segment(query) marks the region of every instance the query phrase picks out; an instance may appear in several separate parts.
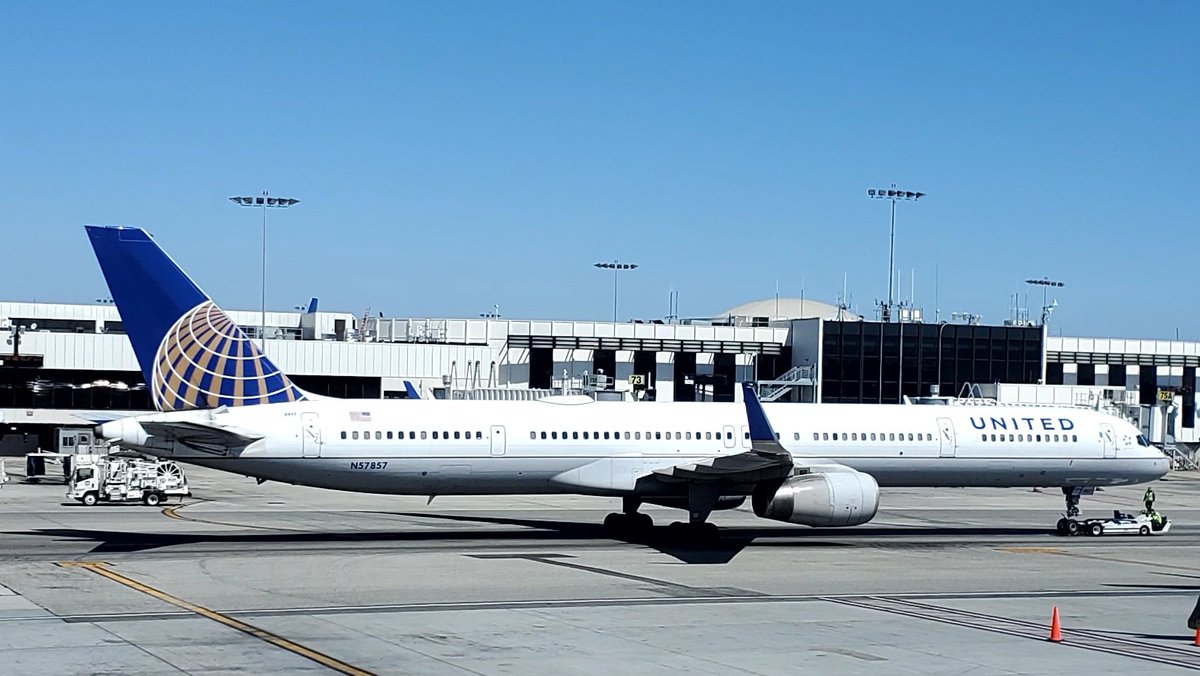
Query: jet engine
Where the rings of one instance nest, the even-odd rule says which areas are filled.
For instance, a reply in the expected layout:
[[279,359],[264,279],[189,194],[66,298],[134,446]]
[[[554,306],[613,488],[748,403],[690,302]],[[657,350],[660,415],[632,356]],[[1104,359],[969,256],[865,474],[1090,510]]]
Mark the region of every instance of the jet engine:
[[777,487],[768,484],[760,485],[753,494],[752,502],[754,511],[759,517],[803,525],[825,527],[858,525],[868,522],[876,515],[879,503],[879,489],[876,480],[868,474],[856,471],[837,471],[837,472],[805,474],[790,478]]

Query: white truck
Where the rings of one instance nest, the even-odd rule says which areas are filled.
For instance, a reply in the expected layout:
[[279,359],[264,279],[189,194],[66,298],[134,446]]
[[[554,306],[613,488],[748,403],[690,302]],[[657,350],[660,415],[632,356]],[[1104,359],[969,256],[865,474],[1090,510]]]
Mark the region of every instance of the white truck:
[[68,486],[67,496],[89,506],[102,502],[131,502],[140,501],[149,506],[157,506],[171,496],[185,497],[191,495],[182,468],[172,461],[161,461],[121,455],[79,455],[76,459]]

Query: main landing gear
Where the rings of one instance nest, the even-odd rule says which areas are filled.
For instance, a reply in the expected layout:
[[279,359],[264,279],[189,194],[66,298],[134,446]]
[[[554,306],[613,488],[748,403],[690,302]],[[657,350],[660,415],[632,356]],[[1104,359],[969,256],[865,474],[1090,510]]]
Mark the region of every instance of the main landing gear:
[[[672,502],[664,502],[656,503],[673,507],[686,505],[688,512],[688,522],[672,522],[666,531],[670,539],[692,541],[713,541],[719,539],[719,531],[716,525],[706,522],[717,503],[716,491],[710,486],[693,484],[686,499],[679,504]],[[650,516],[637,511],[643,502],[637,496],[624,496],[623,501],[623,512],[609,514],[604,521],[605,529],[615,537],[641,537],[650,533],[654,524]]]
[[717,502],[717,495],[712,485],[693,481],[689,487],[688,500],[689,521],[687,523],[675,522],[669,526],[669,532],[677,538],[702,541],[716,541],[719,537],[719,531],[716,525],[706,522]]
[[653,527],[653,519],[649,515],[637,511],[641,504],[641,500],[636,497],[623,497],[622,512],[609,513],[604,520],[604,526],[606,530],[615,535],[634,535],[649,532]]

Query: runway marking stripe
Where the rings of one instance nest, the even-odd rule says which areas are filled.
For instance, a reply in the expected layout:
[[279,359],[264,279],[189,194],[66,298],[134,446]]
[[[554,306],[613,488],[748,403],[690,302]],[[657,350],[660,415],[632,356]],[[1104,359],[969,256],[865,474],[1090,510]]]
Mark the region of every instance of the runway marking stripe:
[[[977,612],[884,597],[863,596],[859,597],[827,597],[827,601],[837,604],[922,619],[934,622],[1023,638],[1046,641],[1045,628],[1025,621]],[[1087,631],[1063,631],[1066,638],[1062,646],[1105,653],[1180,667],[1200,671],[1200,655],[1190,650],[1180,650],[1167,646],[1138,642]]]
[[1063,550],[1057,547],[1035,546],[1013,546],[1011,547],[1003,547],[997,548],[1001,551],[1012,553],[1045,554],[1058,555],[1066,554]]
[[59,562],[58,566],[81,568],[172,605],[182,608],[201,616],[308,659],[340,673],[356,676],[374,676],[372,672],[364,670],[263,629],[164,592],[107,568],[106,564],[98,562]]

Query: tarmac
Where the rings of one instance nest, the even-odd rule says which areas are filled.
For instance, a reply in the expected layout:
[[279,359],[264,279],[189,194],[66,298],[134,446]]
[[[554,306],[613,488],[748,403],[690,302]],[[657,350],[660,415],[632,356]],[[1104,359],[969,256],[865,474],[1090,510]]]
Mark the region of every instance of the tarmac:
[[[1154,485],[1158,509],[1174,521],[1168,536],[1059,537],[1051,531],[1064,506],[1058,490],[986,489],[884,490],[880,515],[868,525],[847,529],[815,529],[763,521],[744,509],[713,514],[722,536],[715,543],[695,544],[669,537],[665,526],[683,513],[650,507],[658,527],[642,541],[612,540],[599,524],[619,501],[567,496],[424,498],[349,494],[269,483],[198,468],[187,468],[194,497],[161,509],[129,504],[85,507],[65,498],[62,484],[26,484],[19,473],[0,489],[0,674],[282,674],[286,673],[477,674],[825,673],[848,674],[1154,674],[1200,669],[1200,648],[1185,623],[1200,592],[1200,477],[1178,473]],[[1143,486],[1107,489],[1083,500],[1086,517],[1140,509]],[[1048,642],[1052,608],[1061,612],[1063,642]]]

